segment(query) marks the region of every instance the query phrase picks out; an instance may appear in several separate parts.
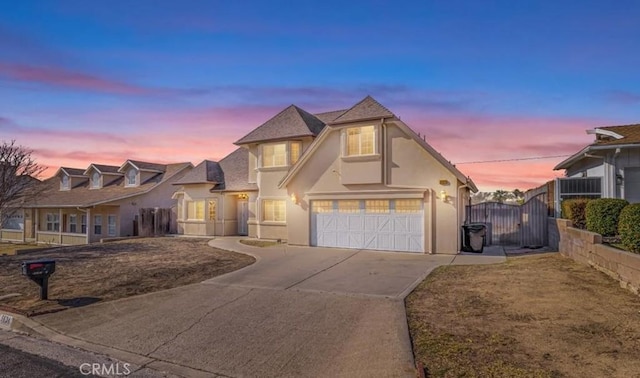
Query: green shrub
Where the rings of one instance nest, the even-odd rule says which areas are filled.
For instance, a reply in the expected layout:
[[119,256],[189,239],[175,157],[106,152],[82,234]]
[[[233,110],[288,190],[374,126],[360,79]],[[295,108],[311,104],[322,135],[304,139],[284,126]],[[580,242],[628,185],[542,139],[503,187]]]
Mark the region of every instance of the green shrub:
[[619,220],[618,229],[622,244],[629,252],[640,253],[640,203],[635,204],[632,204],[625,207],[620,214]]
[[597,233],[603,236],[616,236],[618,233],[618,222],[620,211],[630,203],[623,199],[601,198],[590,201],[587,205],[585,214],[586,220],[586,230]]
[[571,220],[573,227],[581,229],[585,229],[586,220],[585,219],[585,212],[586,206],[592,199],[580,198],[576,198],[574,199],[569,199],[563,200],[561,204],[562,216],[563,218]]

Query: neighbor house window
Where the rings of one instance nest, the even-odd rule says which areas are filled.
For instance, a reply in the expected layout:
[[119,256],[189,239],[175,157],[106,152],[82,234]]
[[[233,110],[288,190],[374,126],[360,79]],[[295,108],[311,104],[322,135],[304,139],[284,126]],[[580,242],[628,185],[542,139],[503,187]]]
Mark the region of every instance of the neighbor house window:
[[278,144],[269,144],[263,146],[262,157],[262,167],[278,167],[287,165],[286,157],[287,147],[287,143],[280,143]]
[[48,231],[59,232],[60,228],[60,221],[59,214],[55,213],[47,213],[46,216],[46,230]]
[[302,144],[301,142],[291,142],[290,145],[290,165],[294,164],[298,161],[301,154]]
[[91,188],[100,188],[100,173],[98,172],[94,172],[91,177]]
[[77,215],[75,214],[70,214],[69,217],[69,232],[72,233],[76,233],[77,231]]
[[111,236],[116,236],[116,216],[114,215],[108,215],[108,235]]
[[125,186],[136,186],[137,184],[137,170],[133,168],[132,168],[128,170],[126,174],[126,181],[127,185]]
[[338,209],[339,213],[359,213],[360,211],[360,201],[358,200],[342,200],[338,201]]
[[375,153],[375,126],[365,126],[363,127],[350,128],[346,130],[346,156],[371,155]]
[[61,179],[61,189],[66,190],[70,189],[70,179],[68,175],[63,175]]
[[422,201],[418,199],[396,199],[395,202],[395,213],[420,213],[422,210]]
[[205,220],[204,215],[204,209],[205,201],[201,200],[202,201],[187,201],[187,219],[192,220],[201,220],[201,221]]
[[215,221],[216,219],[216,201],[212,201],[214,200],[208,202],[208,217],[209,221]]
[[286,221],[286,201],[282,200],[263,200],[263,220],[265,221],[282,222]]
[[86,234],[87,232],[87,216],[85,215],[81,215],[81,233]]
[[97,235],[101,235],[102,233],[102,216],[100,215],[95,215],[94,218],[94,234]]
[[389,213],[389,209],[390,209],[388,200],[366,200],[365,203],[365,209],[366,213]]

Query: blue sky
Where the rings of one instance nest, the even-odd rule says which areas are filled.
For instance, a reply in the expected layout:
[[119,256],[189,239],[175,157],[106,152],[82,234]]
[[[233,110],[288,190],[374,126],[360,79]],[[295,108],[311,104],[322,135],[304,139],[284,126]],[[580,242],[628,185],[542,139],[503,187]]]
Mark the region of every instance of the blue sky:
[[[346,108],[370,94],[400,116],[454,163],[573,153],[592,140],[583,130],[597,126],[640,123],[640,22],[640,2],[568,1],[557,2],[527,1],[317,2],[127,1],[5,1],[0,16],[0,139],[13,139],[34,149],[39,161],[54,168],[60,165],[86,167],[90,162],[117,163],[129,158],[164,161],[197,161],[222,157],[234,149],[232,143],[292,102],[312,112]],[[484,190],[532,187],[562,173],[550,170],[561,158],[494,164],[460,165]]]

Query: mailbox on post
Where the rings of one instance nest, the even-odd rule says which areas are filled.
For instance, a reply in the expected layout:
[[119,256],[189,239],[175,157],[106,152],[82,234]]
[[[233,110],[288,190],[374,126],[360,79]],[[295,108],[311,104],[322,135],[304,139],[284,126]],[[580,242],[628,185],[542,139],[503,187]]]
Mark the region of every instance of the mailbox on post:
[[48,299],[48,277],[55,272],[55,260],[39,260],[37,261],[26,261],[22,263],[22,274],[26,276],[40,286],[40,299],[44,300]]

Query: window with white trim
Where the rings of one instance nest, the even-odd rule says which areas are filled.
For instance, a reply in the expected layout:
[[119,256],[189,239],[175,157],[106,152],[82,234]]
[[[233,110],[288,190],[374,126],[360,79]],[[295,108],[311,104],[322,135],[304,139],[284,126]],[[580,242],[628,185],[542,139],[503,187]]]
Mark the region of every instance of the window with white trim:
[[91,177],[91,188],[96,189],[101,187],[100,178],[100,173],[96,171],[95,170]]
[[72,233],[77,233],[77,215],[75,214],[70,214],[69,217],[69,232]]
[[101,235],[102,233],[102,216],[100,215],[95,215],[94,218],[94,234],[97,235]]
[[205,200],[199,200],[197,201],[187,201],[187,220],[198,220],[203,221],[205,220],[204,215],[204,210]]
[[60,221],[59,214],[57,213],[47,213],[46,216],[46,230],[49,231],[55,232],[59,232],[60,228]]
[[301,154],[302,147],[302,143],[300,142],[290,142],[290,163],[288,164],[292,165],[296,163],[299,159]]
[[211,221],[215,221],[216,219],[216,201],[214,200],[210,200],[208,203],[208,220]]
[[85,215],[81,215],[81,233],[86,234],[87,232],[87,216]]
[[286,200],[262,200],[263,208],[263,215],[262,217],[263,221],[282,222],[286,221]]
[[271,144],[263,145],[262,158],[262,167],[275,167],[286,166],[286,143],[280,143],[278,144]]
[[70,180],[69,176],[65,174],[61,178],[61,190],[69,190],[70,188]]
[[108,236],[116,236],[116,216],[114,215],[108,215]]
[[362,127],[347,128],[346,133],[346,141],[345,156],[354,156],[371,155],[375,154],[376,134],[375,126],[364,126]]
[[137,184],[137,179],[138,173],[136,169],[135,168],[131,168],[127,171],[126,176],[126,186],[136,186]]

